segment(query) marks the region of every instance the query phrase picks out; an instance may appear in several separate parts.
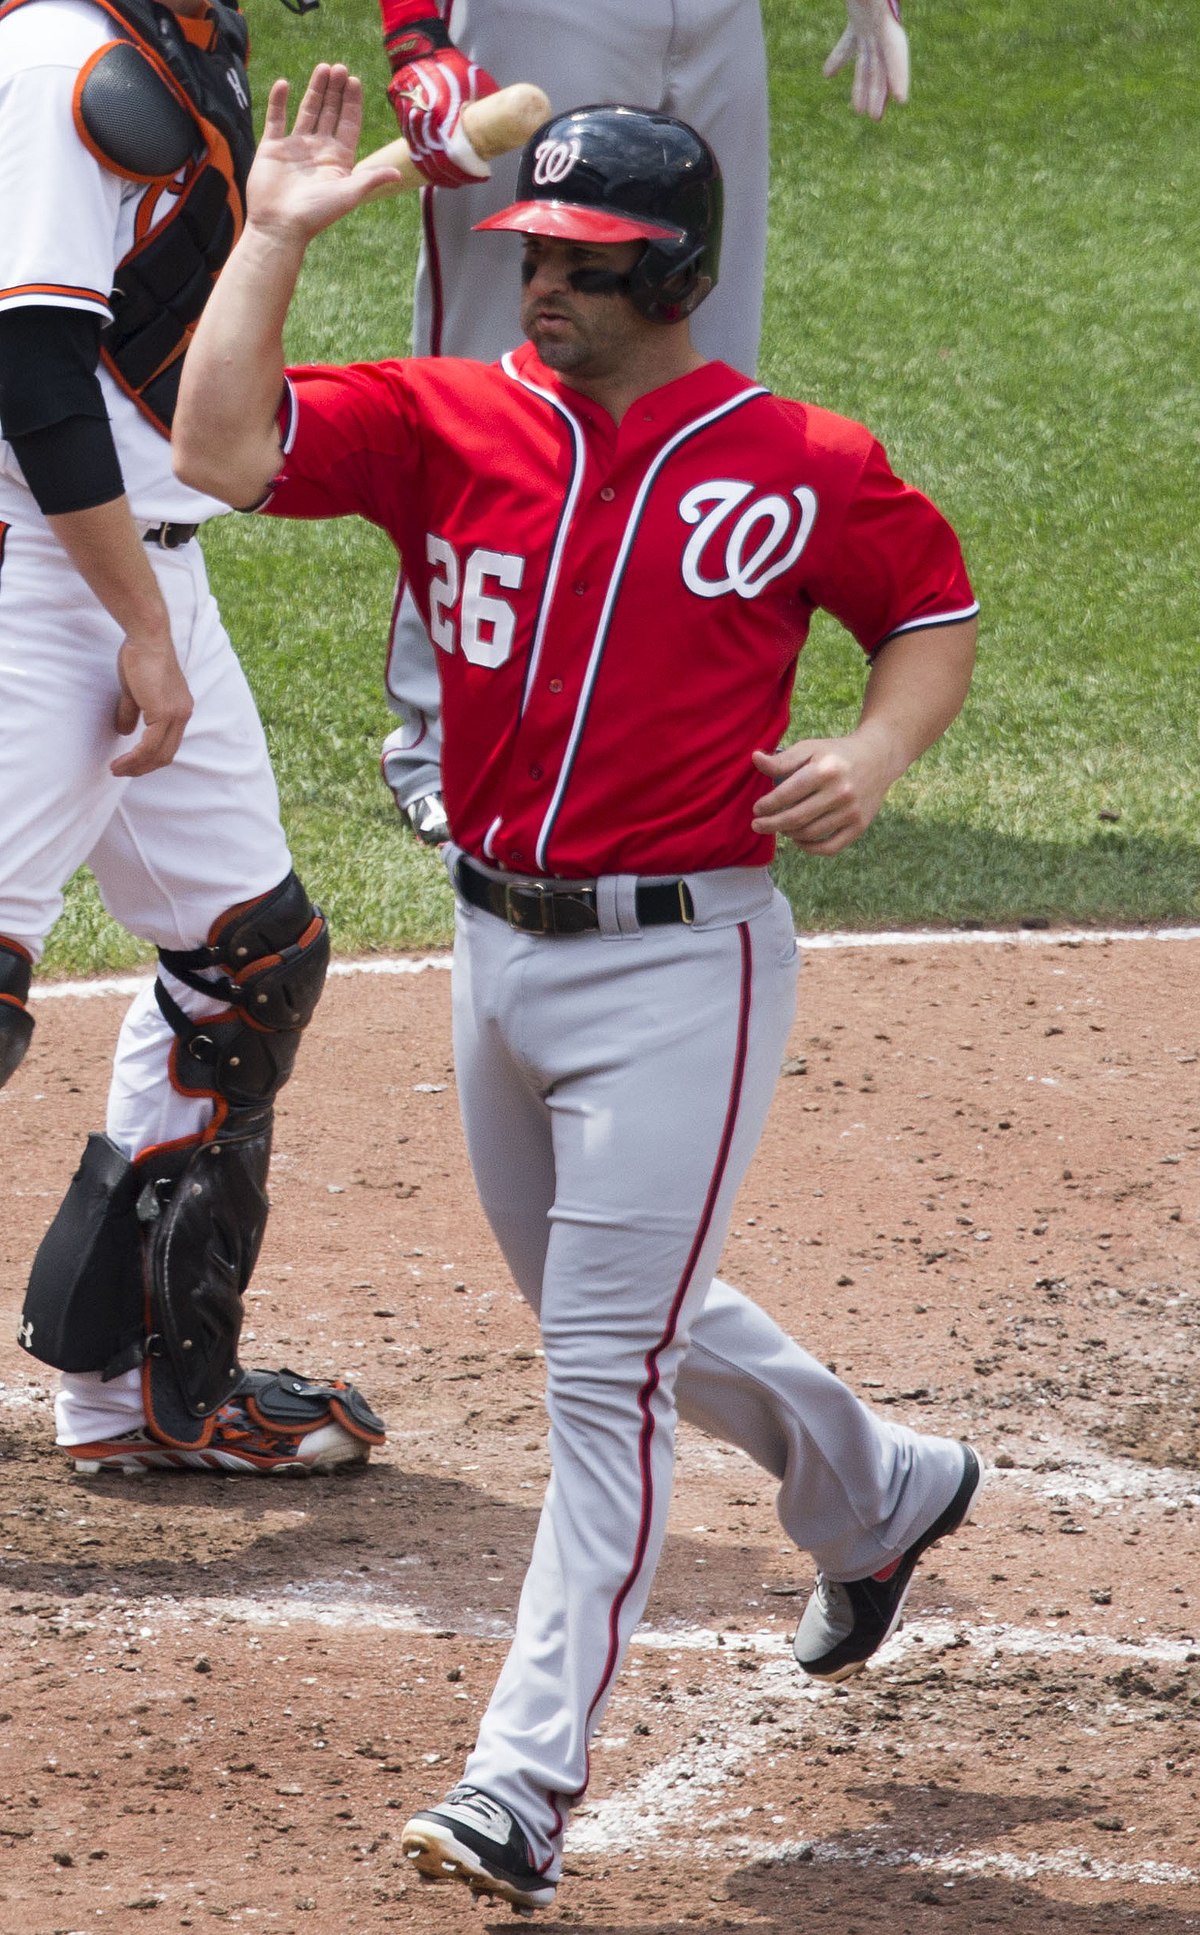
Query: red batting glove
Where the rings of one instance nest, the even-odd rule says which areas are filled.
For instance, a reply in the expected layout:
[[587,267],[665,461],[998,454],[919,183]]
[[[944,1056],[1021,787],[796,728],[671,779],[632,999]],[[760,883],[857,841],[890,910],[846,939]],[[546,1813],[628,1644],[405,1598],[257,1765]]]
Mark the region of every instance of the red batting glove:
[[460,122],[466,104],[498,91],[498,84],[488,72],[452,47],[402,67],[392,80],[387,91],[415,165],[430,183],[445,187],[458,187],[489,176],[489,165],[475,153]]
[[464,105],[498,91],[494,77],[455,48],[440,17],[430,16],[417,20],[404,20],[405,0],[381,0],[385,44],[394,72],[387,91],[415,165],[431,184],[455,188],[488,177],[489,166],[476,155],[460,123]]

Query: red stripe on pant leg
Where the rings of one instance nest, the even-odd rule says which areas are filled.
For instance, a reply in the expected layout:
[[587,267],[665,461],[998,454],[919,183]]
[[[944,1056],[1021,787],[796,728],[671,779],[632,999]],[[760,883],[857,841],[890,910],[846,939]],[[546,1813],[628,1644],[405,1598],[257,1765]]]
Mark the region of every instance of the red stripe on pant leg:
[[[651,1454],[655,1423],[650,1404],[660,1382],[658,1360],[675,1335],[680,1309],[693,1280],[696,1263],[709,1232],[727,1166],[741,1099],[748,1049],[752,952],[748,925],[741,922],[737,930],[741,953],[739,1003],[735,1053],[724,1125],[700,1220],[675,1294],[663,1336],[646,1357],[647,1376],[637,1400],[643,1418],[639,1436],[639,1466],[641,1475],[642,1509],[633,1563],[610,1609],[608,1652],[597,1689],[586,1714],[589,1722],[615,1673],[619,1652],[619,1616],[644,1563],[653,1506]],[[587,1790],[585,1783],[570,1799],[576,1800]]]
[[426,349],[414,345],[417,354],[427,354],[436,357],[442,355],[442,340],[444,324],[444,290],[439,246],[435,226],[435,191],[427,185],[420,193],[421,216],[431,300],[429,342]]

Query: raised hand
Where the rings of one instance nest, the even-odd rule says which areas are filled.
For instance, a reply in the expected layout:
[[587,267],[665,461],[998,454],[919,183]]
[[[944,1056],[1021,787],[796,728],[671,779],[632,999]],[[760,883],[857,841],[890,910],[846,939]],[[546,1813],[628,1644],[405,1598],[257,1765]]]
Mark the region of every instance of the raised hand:
[[287,126],[288,82],[277,80],[270,90],[263,133],[248,183],[248,226],[305,243],[366,200],[371,194],[400,180],[397,170],[388,166],[354,167],[362,123],[362,84],[341,64],[320,64],[314,69],[289,132]]

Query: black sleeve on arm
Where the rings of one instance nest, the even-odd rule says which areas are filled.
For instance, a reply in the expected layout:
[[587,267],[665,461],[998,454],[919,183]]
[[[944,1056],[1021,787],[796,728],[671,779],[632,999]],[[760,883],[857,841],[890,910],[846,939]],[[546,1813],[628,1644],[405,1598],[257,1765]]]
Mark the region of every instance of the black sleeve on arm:
[[0,428],[12,447],[36,502],[46,516],[87,509],[123,495],[124,483],[97,374],[102,317],[79,309],[32,306],[0,312]]

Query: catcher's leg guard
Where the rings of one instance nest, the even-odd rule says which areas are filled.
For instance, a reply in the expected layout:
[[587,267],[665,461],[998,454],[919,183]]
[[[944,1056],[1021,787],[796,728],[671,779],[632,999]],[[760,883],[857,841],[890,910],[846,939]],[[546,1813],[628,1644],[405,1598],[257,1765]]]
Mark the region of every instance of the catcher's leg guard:
[[143,1183],[135,1167],[106,1135],[91,1134],[80,1165],[35,1257],[18,1332],[20,1346],[42,1361],[68,1372],[98,1371],[111,1376],[140,1364],[144,1353],[144,1298],[141,1236],[136,1204]]
[[33,1018],[27,1008],[32,968],[31,956],[19,943],[0,936],[0,1087],[4,1086],[20,1064],[27,1050],[34,1026]]
[[309,1433],[333,1421],[353,1436],[373,1445],[384,1442],[385,1425],[354,1386],[338,1379],[324,1383],[307,1379],[287,1369],[276,1372],[247,1372],[237,1395],[248,1417],[270,1430],[296,1434]]
[[266,1178],[271,1134],[270,1110],[235,1112],[213,1140],[175,1145],[130,1162],[106,1135],[90,1135],[82,1162],[35,1257],[19,1328],[18,1341],[32,1355],[66,1372],[97,1371],[109,1379],[148,1360],[162,1427],[170,1435],[191,1440],[241,1380],[236,1351],[242,1316],[241,1297],[258,1255],[267,1216]]
[[243,1296],[261,1247],[269,1207],[266,1188],[271,1143],[272,1111],[232,1110],[215,1138],[141,1162],[148,1180],[137,1207],[145,1229],[148,1283],[143,1391],[148,1423],[165,1441],[185,1445],[207,1441],[217,1409],[238,1389],[243,1373],[236,1354],[243,1317]]
[[323,988],[329,957],[328,925],[293,871],[278,887],[256,901],[233,908],[213,926],[207,946],[186,952],[159,950],[160,961],[178,979],[205,996],[228,1002],[228,1012],[199,1022],[186,1014],[159,980],[154,987],[159,1006],[178,1038],[173,1054],[172,1077],[185,1093],[210,1093],[231,1108],[269,1104],[292,1073],[301,1034],[311,1018]]
[[232,909],[212,926],[207,945],[186,953],[160,950],[160,959],[171,974],[198,992],[229,1004],[223,1013],[197,1020],[178,1005],[160,978],[154,989],[160,1009],[177,1036],[171,1059],[172,1080],[181,1091],[213,1096],[214,1120],[198,1144],[154,1156],[152,1187],[140,1204],[147,1229],[147,1337],[143,1392],[149,1427],[166,1442],[183,1446],[207,1443],[218,1407],[236,1392],[244,1375],[237,1356],[245,1290],[259,1253],[269,1208],[266,1192],[275,1096],[291,1075],[301,1035],[322,992],[329,956],[327,924],[293,871],[271,893]]
[[[266,1192],[275,1096],[292,1071],[299,1038],[319,999],[328,960],[328,930],[293,873],[274,891],[221,917],[204,948],[161,957],[174,976],[228,1008],[200,1021],[184,1012],[160,981],[155,987],[159,1005],[177,1037],[171,1051],[171,1079],[182,1092],[212,1096],[214,1115],[203,1136],[144,1151],[130,1163],[106,1137],[92,1136],[81,1167],[36,1257],[19,1333],[25,1349],[65,1370],[96,1370],[109,1378],[140,1363],[148,1429],[160,1443],[188,1448],[209,1444],[220,1407],[240,1392],[245,1376],[237,1356],[245,1290],[260,1250],[269,1207]],[[382,1426],[351,1386],[339,1386],[334,1422],[368,1443],[380,1442]],[[202,978],[199,968],[223,970],[217,978]]]

